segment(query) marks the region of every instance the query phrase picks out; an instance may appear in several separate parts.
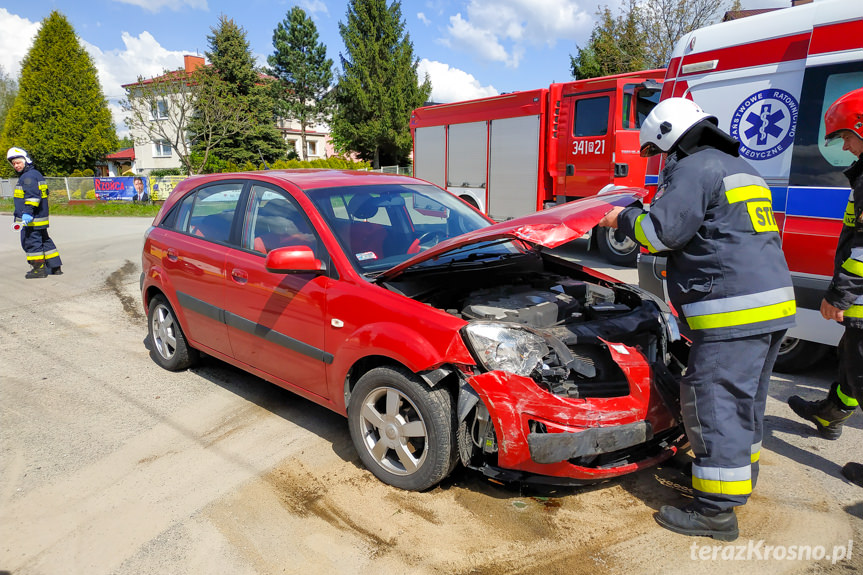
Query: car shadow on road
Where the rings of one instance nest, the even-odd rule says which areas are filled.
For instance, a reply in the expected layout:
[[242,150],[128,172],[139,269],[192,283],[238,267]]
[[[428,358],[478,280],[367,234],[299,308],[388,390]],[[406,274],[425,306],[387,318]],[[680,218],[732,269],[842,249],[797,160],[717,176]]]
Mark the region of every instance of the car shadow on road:
[[[351,441],[346,418],[323,406],[218,359],[202,353],[198,364],[187,370],[192,373],[259,407],[324,439],[332,444],[334,453],[344,460],[362,469],[361,463]],[[152,356],[153,352],[147,337],[142,341]]]

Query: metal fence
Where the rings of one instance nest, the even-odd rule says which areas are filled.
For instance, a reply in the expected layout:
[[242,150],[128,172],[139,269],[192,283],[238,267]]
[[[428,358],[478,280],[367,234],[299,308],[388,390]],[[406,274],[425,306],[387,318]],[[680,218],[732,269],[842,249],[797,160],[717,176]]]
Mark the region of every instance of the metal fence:
[[[68,200],[77,200],[96,199],[94,177],[45,177],[49,190],[56,199],[59,194],[65,195]],[[147,177],[149,181],[151,200],[163,200],[167,198],[176,186],[189,176],[163,176],[161,177]],[[0,179],[0,197],[12,197],[14,188],[17,183],[17,177],[8,179]],[[386,166],[372,171],[405,175],[412,175],[412,166]]]
[[374,171],[384,173],[388,173],[412,176],[412,166],[384,166],[378,169],[371,169],[368,171]]
[[[77,200],[96,199],[94,177],[45,177],[50,192],[56,201],[60,195],[65,196],[68,201]],[[165,200],[179,182],[187,178],[187,176],[165,176],[161,177],[148,177],[151,200]],[[0,197],[12,197],[14,189],[17,183],[17,178],[0,179]]]

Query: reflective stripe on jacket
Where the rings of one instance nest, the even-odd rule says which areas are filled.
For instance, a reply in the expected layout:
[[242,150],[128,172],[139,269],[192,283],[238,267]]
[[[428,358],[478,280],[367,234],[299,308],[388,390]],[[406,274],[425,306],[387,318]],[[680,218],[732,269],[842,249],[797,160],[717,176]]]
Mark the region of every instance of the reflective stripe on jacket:
[[770,189],[753,168],[744,160],[713,148],[706,148],[678,160],[671,154],[662,175],[661,184],[648,211],[629,207],[619,215],[618,223],[622,231],[652,252],[667,256],[668,290],[671,302],[692,331],[713,340],[772,332],[793,327],[796,304],[790,276],[781,247],[778,227],[773,215]]

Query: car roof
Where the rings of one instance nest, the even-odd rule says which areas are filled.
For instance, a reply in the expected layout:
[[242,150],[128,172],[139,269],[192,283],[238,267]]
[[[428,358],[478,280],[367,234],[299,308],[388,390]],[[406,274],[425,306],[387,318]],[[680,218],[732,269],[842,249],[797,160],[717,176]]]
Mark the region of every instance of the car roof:
[[402,184],[406,185],[427,184],[427,182],[408,176],[367,171],[327,169],[293,169],[289,170],[267,170],[251,172],[231,173],[224,173],[193,177],[185,180],[187,187],[196,187],[211,181],[217,181],[229,179],[251,179],[289,183],[303,190],[343,186],[387,184]]

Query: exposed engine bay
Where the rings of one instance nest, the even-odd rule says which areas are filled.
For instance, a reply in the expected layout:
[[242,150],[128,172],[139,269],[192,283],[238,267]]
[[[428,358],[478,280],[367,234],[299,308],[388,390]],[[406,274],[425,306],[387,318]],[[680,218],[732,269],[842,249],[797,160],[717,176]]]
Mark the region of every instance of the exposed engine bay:
[[443,274],[412,274],[391,285],[406,295],[444,310],[467,321],[501,322],[523,325],[544,338],[550,348],[541,365],[530,377],[556,395],[576,398],[621,396],[629,393],[628,383],[603,342],[622,343],[639,349],[652,364],[658,360],[665,364],[675,361],[668,352],[668,333],[662,311],[652,297],[629,285],[602,282],[582,271],[576,266],[552,256],[529,251],[523,257]]
[[[521,326],[544,341],[544,353],[528,376],[540,387],[555,396],[572,399],[627,397],[631,392],[629,381],[609,350],[609,345],[621,343],[639,350],[651,366],[655,385],[671,411],[679,410],[678,379],[685,367],[689,348],[680,339],[674,343],[676,326],[652,297],[634,286],[599,279],[582,270],[578,265],[541,251],[530,251],[519,257],[439,273],[435,270],[406,274],[387,286],[469,322],[465,332],[478,323]],[[459,400],[458,449],[463,463],[488,475],[502,479],[513,478],[496,466],[498,437],[488,411],[478,397],[469,400],[471,407],[466,409],[463,395]],[[628,450],[595,453],[571,459],[571,463],[587,467],[621,465],[661,450],[680,437],[680,429],[667,429],[655,437],[649,429],[638,451]],[[541,422],[531,422],[530,434],[548,433]]]

